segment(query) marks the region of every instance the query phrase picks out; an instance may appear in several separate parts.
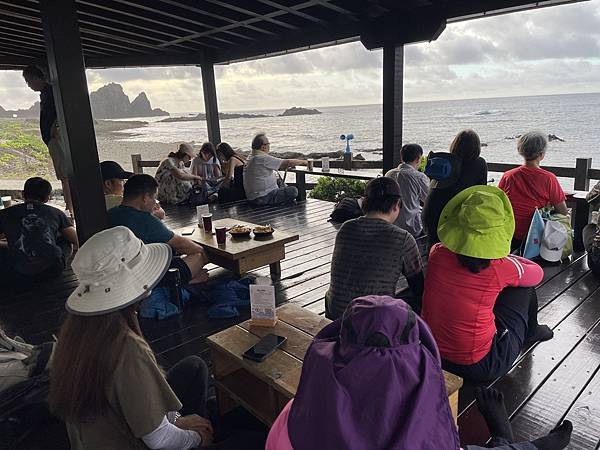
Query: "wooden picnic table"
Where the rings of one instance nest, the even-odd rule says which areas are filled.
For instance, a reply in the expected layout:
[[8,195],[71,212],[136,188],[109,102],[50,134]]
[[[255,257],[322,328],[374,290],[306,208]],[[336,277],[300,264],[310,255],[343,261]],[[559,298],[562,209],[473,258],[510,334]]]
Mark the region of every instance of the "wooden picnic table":
[[[273,328],[251,326],[250,321],[241,323],[208,337],[207,342],[210,348],[214,369],[219,404],[222,414],[239,404],[243,406],[256,417],[266,424],[271,425],[287,402],[295,396],[300,378],[304,356],[315,335],[331,320],[293,304],[287,304],[277,308],[278,322]],[[259,341],[261,337],[270,333],[287,337],[287,342],[261,363],[242,358],[242,354]],[[447,392],[453,416],[456,421],[458,409],[458,393],[462,383],[462,378],[444,371]]]
[[[285,232],[275,229],[271,236],[260,238],[252,236],[245,238],[234,238],[228,232],[225,246],[219,246],[214,233],[215,227],[223,227],[230,228],[235,225],[243,225],[252,229],[258,225],[232,218],[226,218],[213,221],[213,233],[206,233],[200,225],[194,229],[193,234],[189,237],[203,247],[211,262],[232,271],[240,276],[252,270],[266,265],[270,266],[271,277],[278,278],[281,274],[280,261],[285,258],[285,244],[299,239],[299,235]],[[179,233],[188,229],[180,229]]]

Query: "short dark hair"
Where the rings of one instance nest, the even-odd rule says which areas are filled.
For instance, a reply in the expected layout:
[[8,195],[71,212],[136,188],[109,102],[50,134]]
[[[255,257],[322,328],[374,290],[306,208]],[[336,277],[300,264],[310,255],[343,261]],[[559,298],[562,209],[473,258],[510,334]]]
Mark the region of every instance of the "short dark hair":
[[267,140],[266,134],[264,133],[260,133],[256,134],[252,141],[251,146],[252,150],[257,150],[261,148],[261,146],[265,144]]
[[42,202],[46,202],[51,195],[52,191],[52,186],[50,182],[40,177],[34,177],[27,179],[24,185],[23,194],[24,199],[29,200],[34,200]]
[[401,200],[400,189],[398,183],[394,179],[387,177],[378,177],[368,182],[365,188],[365,196],[363,200],[362,209],[364,213],[374,212],[389,213],[396,204]]
[[412,162],[416,160],[423,155],[423,150],[421,146],[417,144],[405,144],[401,149],[401,158],[404,163],[408,163]]
[[456,135],[450,146],[450,153],[462,158],[463,161],[470,161],[475,159],[480,156],[481,150],[481,146],[480,139],[476,132],[472,130],[463,130]]
[[146,174],[136,174],[127,180],[124,186],[124,191],[123,195],[124,199],[132,199],[140,197],[144,195],[152,195],[156,193],[159,185],[153,176]]
[[476,274],[483,270],[487,268],[491,265],[491,261],[488,259],[477,258],[463,255],[457,254],[457,257],[460,265],[468,269],[472,273]]
[[45,75],[43,71],[38,67],[34,65],[29,65],[23,69],[22,74],[23,77],[26,78],[34,77],[40,79],[45,80]]

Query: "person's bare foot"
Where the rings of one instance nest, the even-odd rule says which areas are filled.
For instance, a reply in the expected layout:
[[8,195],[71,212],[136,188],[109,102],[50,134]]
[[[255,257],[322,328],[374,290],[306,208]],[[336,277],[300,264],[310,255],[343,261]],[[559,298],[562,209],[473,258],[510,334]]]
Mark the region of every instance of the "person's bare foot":
[[492,437],[497,437],[506,439],[513,443],[514,437],[511,426],[505,406],[502,392],[493,388],[478,388],[474,391],[477,406],[479,410],[484,418]]

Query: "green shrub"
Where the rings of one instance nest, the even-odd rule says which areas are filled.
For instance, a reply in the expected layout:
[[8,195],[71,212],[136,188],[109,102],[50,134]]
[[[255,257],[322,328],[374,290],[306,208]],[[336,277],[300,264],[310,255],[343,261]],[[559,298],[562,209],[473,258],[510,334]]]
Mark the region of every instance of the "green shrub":
[[312,198],[334,202],[338,202],[345,197],[359,197],[363,196],[366,183],[364,181],[342,178],[320,177],[314,189],[310,191],[309,196]]

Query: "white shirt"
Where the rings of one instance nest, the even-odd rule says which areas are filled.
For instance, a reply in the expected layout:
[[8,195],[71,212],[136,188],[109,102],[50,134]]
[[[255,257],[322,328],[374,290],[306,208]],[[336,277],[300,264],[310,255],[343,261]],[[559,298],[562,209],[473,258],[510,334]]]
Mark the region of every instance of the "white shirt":
[[283,160],[270,155],[261,151],[253,150],[252,154],[248,158],[244,170],[243,184],[248,200],[254,200],[261,197],[278,188],[277,181],[277,177],[274,171],[279,169]]
[[418,171],[411,164],[402,163],[398,168],[388,171],[386,176],[396,180],[400,186],[401,198],[402,203],[400,213],[394,224],[408,231],[415,237],[421,235],[423,228],[421,216],[421,207],[420,203],[426,200],[429,190],[429,178],[423,173]]

